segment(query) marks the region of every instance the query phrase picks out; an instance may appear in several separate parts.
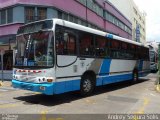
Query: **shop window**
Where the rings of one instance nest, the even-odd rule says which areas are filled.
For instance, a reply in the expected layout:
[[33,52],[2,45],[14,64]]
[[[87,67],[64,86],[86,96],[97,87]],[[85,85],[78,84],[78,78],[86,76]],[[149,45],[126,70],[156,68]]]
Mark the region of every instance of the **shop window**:
[[26,7],[25,10],[25,17],[26,15],[25,19],[26,17],[26,22],[30,22],[35,20],[35,11],[34,7]]
[[36,9],[38,10],[38,19],[40,20],[48,18],[47,17],[47,9],[45,8],[40,8]]
[[68,20],[68,14],[64,13],[63,14],[63,18],[64,20]]
[[79,2],[86,6],[86,0],[78,0]]
[[114,22],[114,18],[110,13],[109,15],[109,21],[113,23]]
[[91,0],[87,0],[87,7],[91,9],[92,11],[93,7],[93,1]]
[[0,12],[0,25],[1,23],[1,10]]
[[58,11],[58,18],[61,19],[62,19],[62,12],[60,11]]
[[71,15],[69,15],[69,21],[72,22],[73,22],[73,16]]
[[1,24],[6,24],[6,10],[2,10],[1,13]]
[[13,21],[13,9],[11,8],[9,9],[7,9],[7,23],[12,23]]

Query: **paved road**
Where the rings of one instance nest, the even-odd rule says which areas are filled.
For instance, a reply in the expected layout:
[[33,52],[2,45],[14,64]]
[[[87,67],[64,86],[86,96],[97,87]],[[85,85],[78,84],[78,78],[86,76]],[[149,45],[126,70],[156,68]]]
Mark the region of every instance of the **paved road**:
[[118,83],[104,86],[102,87],[98,87],[93,95],[89,97],[83,98],[78,95],[74,92],[65,94],[50,96],[43,95],[38,93],[29,92],[29,91],[13,89],[12,87],[0,87],[0,113],[7,113],[18,114],[16,113],[25,114],[51,114],[60,114],[58,113],[65,114],[107,114],[111,113],[128,114],[133,114],[138,113],[136,114],[153,113],[160,113],[160,93],[159,93],[155,90],[155,86],[156,74],[150,74],[144,79],[140,79],[140,81],[136,84],[131,84],[127,82]]

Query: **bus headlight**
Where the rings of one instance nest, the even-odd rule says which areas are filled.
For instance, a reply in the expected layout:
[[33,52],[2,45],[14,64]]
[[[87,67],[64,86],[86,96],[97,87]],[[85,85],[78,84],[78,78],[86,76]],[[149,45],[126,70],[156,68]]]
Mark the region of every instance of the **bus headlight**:
[[55,79],[52,77],[45,77],[47,78],[44,77],[42,78],[37,78],[37,80],[39,83],[43,83],[46,82],[50,83],[54,82]]
[[49,78],[51,79],[47,79],[47,82],[53,82],[53,79]]

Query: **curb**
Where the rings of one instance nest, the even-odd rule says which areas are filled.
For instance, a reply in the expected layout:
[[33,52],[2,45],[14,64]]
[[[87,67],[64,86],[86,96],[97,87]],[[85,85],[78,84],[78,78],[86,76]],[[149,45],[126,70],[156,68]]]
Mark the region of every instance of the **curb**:
[[159,93],[160,91],[160,85],[158,85],[160,84],[156,85],[156,89]]
[[1,87],[3,85],[1,81],[0,84]]
[[12,84],[7,82],[1,82],[0,80],[0,87],[8,87],[12,86]]

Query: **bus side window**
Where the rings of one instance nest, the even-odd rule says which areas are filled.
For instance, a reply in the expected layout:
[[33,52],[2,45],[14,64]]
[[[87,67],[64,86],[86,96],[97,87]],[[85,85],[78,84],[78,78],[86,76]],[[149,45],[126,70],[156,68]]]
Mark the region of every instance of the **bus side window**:
[[115,40],[111,40],[110,43],[111,43],[110,48],[111,52],[110,53],[111,57],[116,58],[121,58],[119,57],[123,56],[120,51],[120,42]]
[[56,53],[59,55],[63,55],[64,46],[63,33],[64,32],[62,28],[63,27],[57,26],[56,27],[55,35],[56,47]]
[[73,55],[76,53],[76,41],[74,36],[73,35],[69,35],[68,37],[67,46],[67,50],[68,54]]
[[107,47],[106,42],[107,42],[105,38],[104,37],[96,36],[96,56],[99,57],[107,57],[107,50],[106,45]]
[[89,56],[94,56],[95,54],[94,46],[93,41],[93,37],[91,36],[94,36],[88,33],[86,33],[80,32],[79,35],[80,49],[79,47],[80,51],[80,55],[84,56],[82,55]]
[[60,27],[60,29],[57,29],[56,34],[56,51],[58,55],[75,55],[76,53],[76,37],[73,30],[69,28]]
[[126,54],[127,50],[127,43],[123,42],[121,44],[121,58],[123,59],[127,59],[127,52]]

